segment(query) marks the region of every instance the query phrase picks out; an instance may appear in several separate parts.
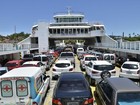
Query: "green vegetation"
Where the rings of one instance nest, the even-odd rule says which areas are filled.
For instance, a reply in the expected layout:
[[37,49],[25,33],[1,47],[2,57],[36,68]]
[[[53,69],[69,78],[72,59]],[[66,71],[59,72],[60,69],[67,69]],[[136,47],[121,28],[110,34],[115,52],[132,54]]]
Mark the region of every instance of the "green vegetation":
[[28,37],[29,37],[30,34],[28,33],[21,32],[19,33],[15,33],[10,35],[4,36],[0,35],[0,42],[3,43],[15,43],[19,42]]

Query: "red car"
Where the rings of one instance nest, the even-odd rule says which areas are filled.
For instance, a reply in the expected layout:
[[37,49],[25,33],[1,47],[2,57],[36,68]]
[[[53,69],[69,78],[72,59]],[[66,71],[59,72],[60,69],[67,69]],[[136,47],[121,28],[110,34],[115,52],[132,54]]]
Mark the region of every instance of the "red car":
[[12,70],[12,69],[20,67],[24,62],[23,60],[11,60],[13,61],[8,61],[5,65],[5,67],[9,68],[8,69],[8,70]]

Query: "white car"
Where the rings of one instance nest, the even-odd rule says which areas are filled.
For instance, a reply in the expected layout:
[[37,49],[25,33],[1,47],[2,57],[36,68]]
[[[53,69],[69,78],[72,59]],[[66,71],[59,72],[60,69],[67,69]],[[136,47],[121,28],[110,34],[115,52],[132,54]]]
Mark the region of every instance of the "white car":
[[44,64],[40,61],[28,61],[24,63],[23,63],[21,67],[40,67],[43,73],[47,72],[46,71],[46,67],[45,64]]
[[115,66],[107,61],[103,60],[99,60],[97,61],[90,61],[86,67],[85,74],[88,79],[88,80],[91,85],[95,85],[95,83],[101,79],[101,73],[105,71],[107,71],[111,74],[108,74],[112,77],[116,77],[116,73]]
[[0,76],[8,72],[8,68],[6,67],[0,67]]
[[132,79],[140,79],[140,63],[139,62],[131,61],[127,61],[123,63],[121,67],[119,76],[122,77],[124,77]]
[[56,61],[57,62],[53,65],[52,70],[52,79],[58,79],[58,78],[61,74],[63,72],[73,72],[74,68],[74,66],[71,62],[70,60],[60,60]]
[[83,72],[85,70],[85,66],[91,61],[97,61],[99,59],[95,56],[90,54],[85,54],[81,60],[80,61],[80,67]]

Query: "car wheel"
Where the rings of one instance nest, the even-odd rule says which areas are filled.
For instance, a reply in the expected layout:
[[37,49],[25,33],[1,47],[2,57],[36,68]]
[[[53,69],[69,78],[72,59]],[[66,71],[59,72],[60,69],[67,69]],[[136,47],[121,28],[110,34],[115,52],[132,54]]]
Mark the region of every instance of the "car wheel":
[[111,77],[111,73],[108,71],[106,70],[101,73],[101,77],[104,81],[105,78],[110,78]]

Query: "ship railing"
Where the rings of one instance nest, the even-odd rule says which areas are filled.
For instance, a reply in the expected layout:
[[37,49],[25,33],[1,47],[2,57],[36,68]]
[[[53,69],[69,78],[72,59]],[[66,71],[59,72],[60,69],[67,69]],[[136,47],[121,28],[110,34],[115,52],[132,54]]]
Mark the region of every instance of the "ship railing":
[[129,50],[130,52],[133,51],[140,51],[140,41],[126,41],[128,42],[124,42],[110,43],[112,42],[106,43],[95,43],[95,47],[102,48],[114,48],[117,50],[115,51],[120,50]]
[[19,50],[23,50],[35,48],[38,48],[38,44],[22,44],[18,45],[14,43],[15,44],[11,43],[0,43],[0,52],[7,51],[12,51]]

